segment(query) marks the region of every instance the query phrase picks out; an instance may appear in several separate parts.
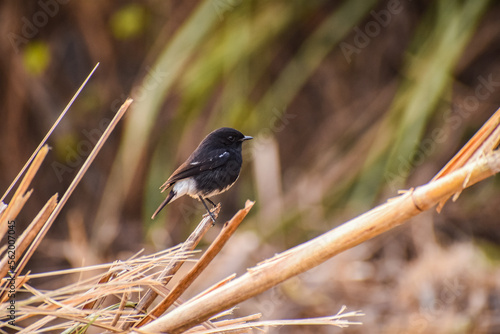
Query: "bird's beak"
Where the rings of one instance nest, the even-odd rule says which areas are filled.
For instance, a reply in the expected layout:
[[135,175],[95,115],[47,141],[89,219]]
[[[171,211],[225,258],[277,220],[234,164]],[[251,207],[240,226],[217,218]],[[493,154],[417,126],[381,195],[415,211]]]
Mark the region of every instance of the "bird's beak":
[[246,136],[240,140],[243,142],[244,141],[253,139],[254,138],[250,136]]

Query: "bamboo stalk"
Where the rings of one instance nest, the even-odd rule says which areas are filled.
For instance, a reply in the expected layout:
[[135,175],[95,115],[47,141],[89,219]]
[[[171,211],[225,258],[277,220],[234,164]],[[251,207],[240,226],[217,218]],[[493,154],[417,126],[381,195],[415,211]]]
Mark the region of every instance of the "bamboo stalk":
[[182,305],[156,320],[140,328],[140,332],[161,332],[178,333],[188,329],[218,313],[277,285],[287,279],[304,272],[324,262],[340,252],[346,250],[404,223],[408,219],[436,205],[442,199],[461,190],[464,185],[464,180],[469,179],[468,186],[478,182],[500,171],[500,152],[496,151],[491,154],[483,157],[455,171],[429,183],[411,190],[349,221],[338,227],[303,244],[282,253],[250,269],[247,273],[223,286],[210,292],[196,300]]

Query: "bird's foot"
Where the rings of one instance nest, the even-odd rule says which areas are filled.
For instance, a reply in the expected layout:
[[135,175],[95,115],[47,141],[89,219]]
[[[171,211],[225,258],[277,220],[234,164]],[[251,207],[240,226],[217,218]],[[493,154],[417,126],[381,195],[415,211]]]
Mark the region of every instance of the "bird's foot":
[[205,217],[210,216],[210,217],[212,221],[212,226],[214,226],[216,222],[216,218],[214,214],[215,213],[219,214],[218,213],[220,209],[220,202],[211,209],[206,211],[208,212],[202,217]]
[[209,215],[212,221],[212,226],[214,226],[216,222],[215,216],[214,216],[212,211],[208,211],[204,216],[205,218],[208,214],[208,217]]

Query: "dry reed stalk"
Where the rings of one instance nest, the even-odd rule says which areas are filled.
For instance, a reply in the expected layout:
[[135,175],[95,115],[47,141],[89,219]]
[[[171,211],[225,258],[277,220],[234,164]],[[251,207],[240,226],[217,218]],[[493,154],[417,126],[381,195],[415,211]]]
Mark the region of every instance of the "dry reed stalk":
[[230,281],[234,279],[236,276],[236,274],[234,273],[229,276],[216,283],[205,290],[201,292],[197,295],[191,298],[189,301],[192,301],[210,292],[211,291],[216,289],[226,284]]
[[[161,267],[167,266],[173,261],[184,260],[188,254],[181,253],[181,246],[173,251],[163,251],[159,253],[136,258],[137,254],[127,261],[108,264],[109,272],[61,288],[55,291],[39,291],[25,283],[29,276],[22,277],[25,290],[30,293],[33,297],[17,301],[18,309],[18,322],[34,316],[45,316],[23,328],[16,328],[21,333],[41,333],[49,330],[60,331],[65,330],[65,333],[84,332],[91,326],[109,332],[121,332],[119,323],[137,323],[138,317],[132,304],[127,301],[129,294],[141,292],[142,287],[149,287],[166,298],[170,292],[158,281],[158,272],[152,275],[147,273]],[[250,333],[252,328],[273,326],[273,322],[253,323],[247,324],[248,321],[258,319],[261,315],[255,315],[236,319],[200,323],[202,327],[197,327],[196,332],[211,333],[215,332]],[[87,271],[102,268],[102,265],[50,273],[33,275],[33,277],[45,277],[63,274],[72,274],[76,271]],[[109,307],[96,309],[95,302],[114,296],[118,301]],[[218,317],[230,314],[233,310],[226,310],[216,316]],[[313,324],[315,319],[304,319],[303,324]],[[69,320],[63,323],[51,324],[54,320]],[[299,324],[301,320],[292,320],[289,325]],[[5,309],[3,303],[0,307],[0,317],[4,316],[1,311]],[[318,324],[325,324],[325,320],[319,317]],[[286,320],[275,324],[281,326]],[[5,324],[0,324],[0,328],[9,326]],[[227,279],[217,285],[225,283]],[[208,292],[201,292],[202,296]],[[215,288],[211,287],[209,291]]]
[[[26,192],[31,182],[48,152],[49,148],[45,143],[71,106],[98,66],[98,63],[84,81],[65,108],[59,116],[14,180],[4,194],[0,202],[3,207],[3,201],[16,184],[23,174],[28,169],[18,188],[14,194],[8,206],[4,209],[0,215],[0,238],[2,238],[7,230],[8,222],[15,219],[31,194],[32,191]],[[20,274],[27,260],[21,263],[17,262],[18,258],[38,235],[46,221],[57,205],[56,204],[57,193],[49,200],[30,225],[15,243],[15,259],[16,265],[14,269],[7,265],[9,259],[8,252],[0,263],[0,277],[4,277],[10,271],[9,279],[14,280]],[[0,300],[4,301],[6,289],[4,293]],[[8,280],[4,280],[2,284],[6,284]]]
[[[116,270],[114,270],[114,267],[111,267],[108,272],[103,275],[96,284],[97,285],[101,285],[106,283],[116,278],[117,274]],[[97,304],[101,305],[105,298],[104,296],[104,298],[96,299],[92,300],[84,305],[83,304],[83,309],[95,309]]]
[[[462,167],[444,175],[437,179],[409,191],[357,217],[318,237],[284,252],[250,269],[247,273],[223,286],[193,301],[182,305],[139,329],[144,332],[161,332],[178,333],[188,329],[218,313],[277,285],[287,279],[304,272],[324,262],[340,252],[346,250],[404,223],[408,219],[422,212],[431,208],[452,195],[500,171],[500,150],[491,152],[483,152],[479,158],[469,161]],[[490,138],[491,142],[498,142],[499,138]]]
[[[265,321],[249,322],[245,316],[246,323],[237,323],[231,324],[231,322],[222,321],[216,324],[221,325],[215,329],[192,331],[194,332],[188,331],[188,333],[204,334],[223,333],[227,332],[232,334],[241,331],[247,333],[253,333],[252,329],[266,329],[270,327],[295,326],[312,325],[325,325],[334,326],[342,328],[348,327],[350,325],[361,325],[361,322],[355,322],[345,319],[352,317],[360,317],[365,315],[361,312],[355,311],[343,313],[347,307],[343,306],[339,312],[335,315],[331,316],[315,318],[299,319],[275,320]],[[242,318],[237,319],[242,321]],[[251,319],[254,317],[248,317]]]
[[[15,220],[15,219],[30,196],[33,190],[27,191],[27,190],[33,179],[39,169],[49,150],[48,146],[45,145],[40,149],[38,153],[34,158],[18,188],[14,194],[12,199],[8,206],[0,215],[0,239],[3,238],[9,227],[9,222]],[[3,302],[8,296],[9,289],[6,288],[10,281],[15,282],[19,272],[17,264],[17,260],[21,252],[14,248],[19,244],[19,240],[15,240],[13,250],[8,249],[12,240],[10,235],[6,237],[8,239],[1,252],[6,251],[1,263],[0,272],[0,277],[2,280],[0,287],[2,290],[0,294],[0,302]],[[14,265],[9,265],[10,255],[14,255]],[[4,279],[5,276],[9,273],[8,279]],[[16,282],[17,287],[19,287],[19,282]],[[27,246],[27,244],[23,242],[23,245]],[[26,231],[22,234],[25,235]],[[33,227],[33,224],[29,225]]]
[[[170,292],[170,290],[166,287],[162,285],[152,285],[151,284],[150,289],[154,290],[158,295],[164,298],[166,298]],[[201,324],[204,328],[215,328],[215,327],[211,322],[209,319]],[[177,306],[185,302],[182,298],[179,298],[175,303],[174,301],[174,306]],[[139,319],[139,320],[132,323],[128,326],[126,327],[128,328],[133,325],[134,325],[139,321],[143,319]],[[124,326],[122,326],[122,330]],[[135,314],[137,313],[136,311]]]
[[176,285],[170,292],[168,296],[161,302],[145,317],[137,325],[137,327],[143,326],[154,318],[156,318],[165,312],[181,295],[213,260],[236,230],[253,206],[255,202],[247,201],[244,209],[238,211],[231,220],[225,223],[224,226],[217,237],[195,265]]
[[112,328],[113,327],[116,326],[125,309],[125,307],[129,299],[131,293],[127,292],[123,294],[118,310],[120,311],[118,312],[117,312],[111,323]]
[[[21,254],[27,249],[21,260],[16,262],[14,270],[2,260],[0,270],[0,274],[10,270],[13,274],[9,276],[10,280],[16,282],[16,291],[22,286],[28,286],[24,283],[29,279],[29,274],[16,281],[16,278],[22,271],[45,235],[79,182],[88,169],[97,154],[113,130],[132,102],[132,99],[127,99],[120,108],[113,119],[110,123],[75,177],[59,203],[56,203],[56,195],[51,198],[37,216],[27,229],[17,241],[19,248],[16,255]],[[4,196],[6,196],[17,180],[22,175],[25,168],[29,165],[28,171],[19,186],[6,210],[2,212],[0,223],[15,218],[29,195],[25,195],[26,190],[48,151],[48,147],[44,145],[35,150],[36,156],[29,159],[25,166]],[[69,107],[90,77],[92,71],[66,108],[43,140],[44,143],[64,115]],[[48,303],[49,307],[46,312],[50,312],[53,309],[59,307],[63,309],[69,307],[65,303],[50,302],[49,298],[43,300]],[[43,326],[43,323],[51,321],[55,317],[49,316],[38,321],[31,326]],[[5,229],[7,225],[1,224],[0,231]],[[30,332],[33,327],[29,326],[25,331]],[[70,303],[71,298],[67,298],[66,302]],[[6,288],[3,291],[5,296]]]
[[[206,233],[213,225],[211,218],[207,215],[202,220],[195,229],[181,246],[181,251],[186,252],[194,250]],[[162,285],[166,286],[185,261],[185,259],[177,258],[171,261],[168,266],[164,268],[164,269],[158,278],[158,280]],[[158,293],[152,289],[149,289],[141,299],[136,307],[137,314],[144,313],[157,297]],[[217,218],[221,208],[220,203],[211,211]],[[125,330],[134,324],[126,323],[123,328]]]
[[[217,324],[219,332],[221,327],[226,327],[234,325],[240,324],[243,322],[247,322],[254,321],[260,319],[262,315],[261,313],[251,315],[242,317],[234,319],[230,319],[222,320],[217,322]],[[204,331],[198,326],[197,326],[185,332],[187,333],[199,333]]]
[[27,200],[31,194],[32,190],[27,192],[28,188],[46,156],[49,150],[48,146],[44,145],[40,150],[33,160],[32,164],[30,165],[26,174],[13,196],[12,200],[7,207],[3,212],[0,217],[0,239],[3,238],[8,228],[8,221],[14,220],[17,216],[21,210]]
[[129,107],[133,100],[128,98],[119,109],[102,135],[99,139],[68,188],[38,234],[22,259],[17,265],[16,271],[19,273],[23,270],[28,261],[34,253],[34,252],[41,242],[71,195],[92,163],[98,153],[110,135]]
[[[54,291],[41,292],[24,283],[24,289],[33,296],[22,300],[16,299],[17,316],[16,323],[31,317],[45,315],[45,317],[36,321],[22,330],[27,333],[45,330],[47,324],[56,319],[74,320],[78,323],[68,323],[65,328],[77,327],[91,322],[96,326],[107,330],[113,327],[113,331],[120,331],[119,327],[110,326],[119,313],[121,320],[135,323],[138,317],[132,311],[130,303],[126,303],[127,311],[120,310],[118,303],[116,311],[108,308],[97,310],[85,307],[95,301],[101,300],[107,296],[116,296],[141,292],[144,287],[158,287],[154,275],[148,273],[166,265],[175,258],[181,258],[188,255],[181,252],[179,248],[175,248],[139,258],[134,257],[128,260],[106,265],[114,275],[100,274],[83,281],[66,286]],[[102,266],[93,266],[85,268],[77,268],[83,272],[102,268]],[[0,317],[5,316],[4,303],[0,310]],[[76,270],[65,270],[65,274],[73,274]],[[44,275],[33,275],[33,277],[48,277]],[[4,327],[7,323],[1,323],[0,328]],[[55,272],[53,276],[62,274],[60,272]],[[29,277],[24,276],[25,282]],[[102,284],[95,284],[98,280]],[[114,279],[107,278],[113,275]],[[90,319],[94,314],[95,318]]]
[[[17,254],[23,254],[26,249],[36,236],[41,228],[52,212],[57,204],[57,194],[53,195],[37,215],[32,222],[16,241],[15,245],[15,249]],[[8,254],[5,254],[4,258],[0,262],[0,277],[5,277],[9,269],[8,265]],[[4,302],[5,295],[0,297],[0,302]]]
[[96,70],[100,63],[97,63],[93,69],[87,77],[73,96],[69,103],[66,106],[45,136],[34,151],[31,156],[25,164],[9,187],[3,195],[1,199],[0,198],[0,203],[4,201],[6,197],[13,188],[19,179],[26,169],[30,165],[34,158],[45,144],[47,140],[53,132],[74,102],[93,74]]
[[[476,160],[482,156],[490,153],[500,144],[500,107],[464,146],[436,175],[432,180],[436,180],[463,166],[469,162]],[[440,212],[442,208],[448,199],[448,197],[440,202],[436,210]],[[453,195],[453,202],[457,199],[461,192],[461,190]],[[464,189],[468,182],[468,178],[464,182]]]
[[[0,303],[2,303],[6,302],[9,294],[9,290],[11,290],[6,288],[7,284],[6,286],[1,288],[2,290],[2,295],[0,299]],[[23,277],[20,279],[16,280],[16,291],[20,289],[29,279],[28,277]]]

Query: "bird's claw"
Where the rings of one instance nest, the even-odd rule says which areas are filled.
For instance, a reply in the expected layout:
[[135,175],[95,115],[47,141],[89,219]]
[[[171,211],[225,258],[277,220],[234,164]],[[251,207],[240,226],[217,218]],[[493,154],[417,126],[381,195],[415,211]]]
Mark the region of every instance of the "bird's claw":
[[209,211],[202,217],[206,217],[207,215],[210,216],[210,217],[212,221],[212,226],[214,226],[216,222],[215,218],[212,212],[213,211]]

